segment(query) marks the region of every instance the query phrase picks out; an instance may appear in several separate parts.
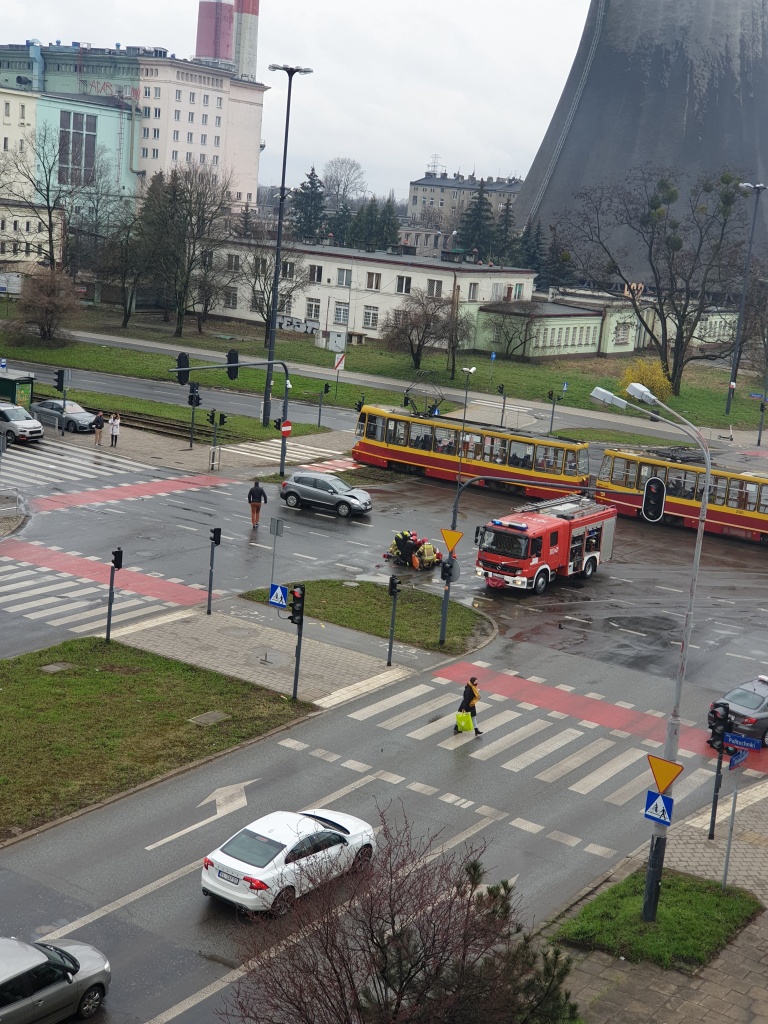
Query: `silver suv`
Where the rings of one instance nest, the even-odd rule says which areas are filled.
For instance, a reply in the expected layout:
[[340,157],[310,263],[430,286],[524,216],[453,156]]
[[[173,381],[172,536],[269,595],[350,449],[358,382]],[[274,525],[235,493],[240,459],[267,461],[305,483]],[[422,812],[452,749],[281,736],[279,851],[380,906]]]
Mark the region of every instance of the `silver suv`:
[[0,434],[5,435],[6,444],[11,444],[17,440],[34,440],[43,438],[44,432],[42,424],[32,416],[23,407],[9,403],[0,402]]
[[111,980],[111,968],[108,960],[93,946],[77,941],[59,941],[55,944],[42,941],[30,944],[15,938],[0,938],[0,1021],[4,1024],[53,1024],[75,1014],[82,1019],[88,1019],[96,1013],[109,989]]
[[340,517],[347,517],[354,514],[365,514],[371,511],[372,505],[370,494],[364,490],[350,487],[348,484],[334,476],[301,472],[293,475],[282,483],[280,496],[290,508],[299,508],[303,505],[310,505],[335,511]]

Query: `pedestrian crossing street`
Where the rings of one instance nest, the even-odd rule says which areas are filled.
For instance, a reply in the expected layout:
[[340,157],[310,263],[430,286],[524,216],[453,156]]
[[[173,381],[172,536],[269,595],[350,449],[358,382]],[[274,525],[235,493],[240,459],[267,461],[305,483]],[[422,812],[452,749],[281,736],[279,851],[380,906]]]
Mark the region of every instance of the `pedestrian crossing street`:
[[[263,465],[279,464],[280,460],[282,440],[278,437],[268,441],[260,442],[245,442],[238,444],[224,446],[224,451],[232,452],[252,458],[256,464]],[[340,456],[341,452],[301,442],[294,441],[289,438],[286,447],[286,463],[294,465],[321,459],[329,459]]]
[[[62,627],[73,634],[82,636],[103,634],[106,624],[109,586],[65,572],[56,572],[27,563],[0,557],[0,611],[15,615],[53,627]],[[113,627],[178,608],[178,604],[115,588],[112,621]]]
[[155,473],[154,468],[113,454],[107,449],[93,447],[83,447],[62,441],[45,438],[40,441],[24,445],[14,444],[5,451],[0,459],[0,487],[10,486],[29,493],[48,493],[52,486],[61,487],[72,484],[80,488],[94,487],[113,477],[137,474]]

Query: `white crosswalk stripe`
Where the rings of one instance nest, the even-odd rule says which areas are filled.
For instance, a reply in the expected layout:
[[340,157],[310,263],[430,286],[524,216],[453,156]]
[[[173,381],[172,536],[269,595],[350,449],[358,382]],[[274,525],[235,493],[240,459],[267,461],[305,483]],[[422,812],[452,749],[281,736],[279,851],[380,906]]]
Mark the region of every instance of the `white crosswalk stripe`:
[[[469,745],[471,759],[517,773],[534,772],[541,762],[552,762],[533,776],[537,781],[553,784],[570,776],[568,791],[585,796],[595,794],[606,803],[621,807],[638,800],[644,791],[654,787],[653,777],[646,763],[647,750],[639,745],[640,737],[624,734],[618,738],[598,737],[561,758],[562,749],[583,742],[586,730],[568,716],[561,718],[541,718],[542,709],[532,704],[516,703],[515,708],[501,709],[495,701],[508,702],[508,698],[493,695],[477,704],[477,722],[484,736],[479,740],[473,732],[454,734],[456,694],[434,695],[435,686],[417,683],[408,689],[358,708],[347,716],[359,722],[371,721],[378,727],[391,732],[414,725],[406,734],[409,740],[434,742],[441,750],[454,751]],[[674,786],[674,798],[678,803],[712,781],[713,772],[708,768],[689,768]],[[520,749],[511,760],[503,761],[502,755],[513,746]],[[487,739],[488,733],[495,733],[497,738]],[[546,738],[535,739],[545,731]],[[440,713],[452,706],[450,713]]]
[[37,487],[45,491],[54,486],[73,484],[83,487],[103,484],[109,478],[135,473],[145,474],[153,471],[152,467],[112,454],[109,450],[93,449],[47,438],[37,442],[25,445],[15,444],[7,449],[0,460],[0,485],[6,485],[25,490]]
[[[254,459],[256,463],[265,464],[280,463],[282,441],[279,437],[271,440],[262,442],[245,442],[238,444],[224,446],[224,452],[234,452]],[[294,441],[289,438],[286,447],[286,462],[290,464],[305,463],[322,459],[332,459],[344,453],[328,449],[302,442]]]

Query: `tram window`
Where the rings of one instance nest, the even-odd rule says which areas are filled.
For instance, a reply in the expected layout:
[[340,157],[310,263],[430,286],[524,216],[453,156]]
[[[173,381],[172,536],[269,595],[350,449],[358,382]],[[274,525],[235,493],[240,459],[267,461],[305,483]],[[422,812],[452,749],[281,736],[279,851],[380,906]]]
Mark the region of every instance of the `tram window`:
[[537,444],[535,464],[536,468],[551,473],[561,474],[564,454],[564,450],[554,446]]
[[587,449],[579,449],[578,454],[578,467],[580,476],[589,474],[589,455]]
[[412,422],[409,434],[409,447],[421,449],[428,451],[432,449],[432,429],[429,425],[419,422]]
[[433,451],[440,454],[452,455],[456,455],[456,440],[457,432],[455,429],[451,429],[440,427],[435,427],[434,432]]
[[365,435],[366,414],[362,412],[359,416],[358,421],[356,427],[356,435],[360,437],[366,436]]
[[628,464],[626,459],[618,457],[614,457],[613,466],[611,477],[611,483],[626,486],[627,466]]
[[533,462],[534,446],[521,441],[511,440],[509,443],[509,453],[508,462],[510,466],[528,469],[532,468]]
[[471,459],[482,460],[483,456],[483,452],[482,435],[474,433],[466,432],[462,436],[462,454],[464,459]]
[[731,478],[729,482],[727,498],[727,503],[728,507],[744,510],[754,511],[755,507],[757,492],[757,488],[755,484],[751,484],[742,479],[735,478]]
[[697,472],[688,470],[684,472],[682,479],[682,484],[681,497],[687,500],[691,500],[695,498],[696,494],[700,489],[699,476]]
[[760,495],[758,511],[762,514],[768,514],[768,484],[762,484],[760,490]]
[[728,478],[718,476],[713,478],[708,499],[708,504],[717,505],[724,505],[725,503],[728,482]]
[[408,422],[403,420],[391,419],[387,421],[387,443],[395,445],[404,446],[407,444],[408,432]]
[[641,464],[638,481],[633,485],[638,490],[644,490],[647,482],[651,477],[661,479],[666,485],[667,471],[666,467],[657,465]]
[[667,487],[667,495],[671,497],[682,497],[685,473],[683,469],[670,468],[668,472]]
[[[604,455],[602,461],[600,470],[598,476],[599,480],[609,480],[611,473],[613,456]],[[569,456],[571,456],[572,452],[568,452]]]
[[491,436],[484,437],[484,461],[499,464],[505,464],[507,459],[507,440],[503,438]]
[[369,414],[366,426],[366,438],[373,440],[382,441],[384,432],[384,418],[379,416]]

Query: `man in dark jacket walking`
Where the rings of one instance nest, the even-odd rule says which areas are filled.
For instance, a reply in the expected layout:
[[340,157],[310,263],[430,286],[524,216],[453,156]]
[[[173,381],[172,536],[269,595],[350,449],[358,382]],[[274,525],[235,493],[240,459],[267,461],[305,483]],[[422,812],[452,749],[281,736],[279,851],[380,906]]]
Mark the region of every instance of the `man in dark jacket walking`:
[[267,503],[267,496],[264,490],[260,485],[258,479],[254,479],[254,482],[248,493],[248,501],[250,505],[252,522],[252,528],[256,529],[259,524],[261,505]]
[[[480,699],[480,693],[477,685],[477,678],[473,676],[465,686],[461,703],[458,710],[461,712],[469,712],[475,727],[474,731],[477,737],[483,734],[475,724],[476,714],[476,706]],[[454,732],[459,733],[458,725],[454,725]]]

